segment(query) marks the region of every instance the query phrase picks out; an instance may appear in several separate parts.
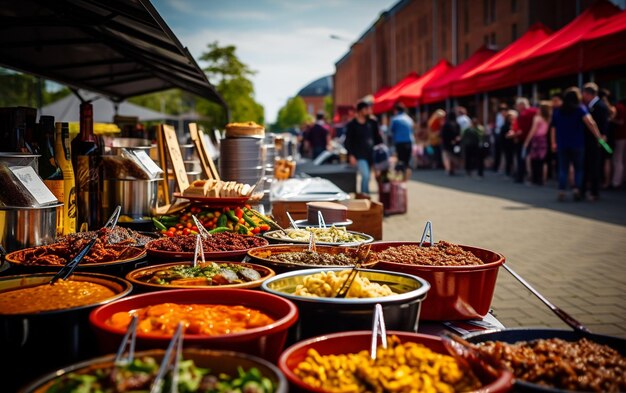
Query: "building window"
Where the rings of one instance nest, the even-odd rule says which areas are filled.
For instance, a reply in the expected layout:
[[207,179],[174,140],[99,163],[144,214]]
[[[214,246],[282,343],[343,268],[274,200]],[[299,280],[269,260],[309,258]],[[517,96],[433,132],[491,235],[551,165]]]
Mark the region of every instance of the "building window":
[[467,0],[464,3],[463,22],[464,28],[464,32],[465,34],[469,33],[469,5]]
[[512,41],[513,41],[517,40],[518,36],[517,29],[517,24],[513,23],[511,27],[511,37]]
[[496,0],[490,0],[490,20],[491,22],[495,22],[496,20]]
[[511,12],[513,13],[517,12],[517,1],[515,0],[511,0]]
[[[441,44],[441,48],[442,52],[444,52],[447,50],[447,39],[446,30],[444,30],[442,31],[441,40],[442,40]],[[443,53],[441,54],[443,58]]]
[[492,46],[496,46],[496,36],[495,32],[492,32],[490,38],[490,42]]
[[484,25],[486,26],[488,25],[490,21],[489,4],[489,0],[483,0],[483,11]]
[[469,58],[469,44],[467,43],[465,43],[464,48],[464,55],[465,59]]

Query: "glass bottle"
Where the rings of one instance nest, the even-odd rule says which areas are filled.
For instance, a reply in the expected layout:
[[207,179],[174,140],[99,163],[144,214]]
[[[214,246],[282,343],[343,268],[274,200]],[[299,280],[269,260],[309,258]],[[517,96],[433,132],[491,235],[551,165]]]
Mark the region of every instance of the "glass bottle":
[[63,234],[65,235],[76,232],[76,220],[77,216],[76,195],[74,173],[71,160],[69,136],[69,125],[65,122],[56,122],[55,153],[55,158],[62,173],[64,194],[62,202],[64,203],[63,218]]
[[81,103],[80,108],[80,133],[71,141],[71,151],[72,163],[75,174],[75,182],[77,202],[77,226],[81,227],[83,223],[87,223],[89,229],[92,230],[98,229],[101,223],[101,198],[103,180],[101,151],[93,131],[93,106],[89,103]]

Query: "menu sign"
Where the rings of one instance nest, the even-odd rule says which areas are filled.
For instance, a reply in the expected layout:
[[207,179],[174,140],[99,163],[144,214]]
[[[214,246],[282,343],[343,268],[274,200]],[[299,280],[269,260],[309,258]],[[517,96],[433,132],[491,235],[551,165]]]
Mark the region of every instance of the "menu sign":
[[163,125],[162,128],[163,129],[164,141],[171,160],[176,181],[180,192],[182,192],[189,187],[189,182],[185,168],[183,159],[175,129],[169,125]]
[[58,202],[56,197],[47,187],[32,167],[28,166],[16,167],[18,166],[9,168],[18,180],[33,197],[39,205],[44,205]]

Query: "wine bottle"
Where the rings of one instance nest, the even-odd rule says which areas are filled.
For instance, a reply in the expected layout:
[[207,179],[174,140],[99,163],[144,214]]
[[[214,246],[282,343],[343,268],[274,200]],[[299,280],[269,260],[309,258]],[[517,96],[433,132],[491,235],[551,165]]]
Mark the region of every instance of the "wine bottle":
[[69,125],[65,122],[56,122],[55,152],[55,156],[58,166],[62,173],[63,185],[63,201],[64,206],[63,215],[63,234],[65,235],[76,232],[76,221],[77,215],[76,196],[74,172],[72,167],[69,136]]
[[83,223],[87,223],[89,229],[97,229],[101,223],[101,197],[103,180],[101,151],[93,131],[93,106],[89,103],[81,103],[80,108],[80,133],[71,141],[71,151],[72,163],[75,174],[75,182],[77,202],[77,226],[81,227]]
[[[53,146],[55,131],[54,116],[41,116],[39,123],[35,128],[36,129],[33,146],[37,146],[38,151],[41,156],[38,160],[38,173],[49,190],[52,192],[59,202],[64,202],[64,183],[62,173],[55,159]],[[64,206],[59,206],[57,209],[57,236],[63,235],[64,214],[63,210]]]

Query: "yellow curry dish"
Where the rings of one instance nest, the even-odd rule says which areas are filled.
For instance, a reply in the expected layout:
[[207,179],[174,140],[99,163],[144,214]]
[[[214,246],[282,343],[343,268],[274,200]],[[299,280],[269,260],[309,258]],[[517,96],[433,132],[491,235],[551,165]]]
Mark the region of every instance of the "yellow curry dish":
[[103,285],[86,281],[64,280],[60,280],[51,285],[47,283],[40,285],[0,292],[0,314],[26,314],[57,310],[66,309],[94,304],[104,300],[115,296],[117,294],[113,290]]

